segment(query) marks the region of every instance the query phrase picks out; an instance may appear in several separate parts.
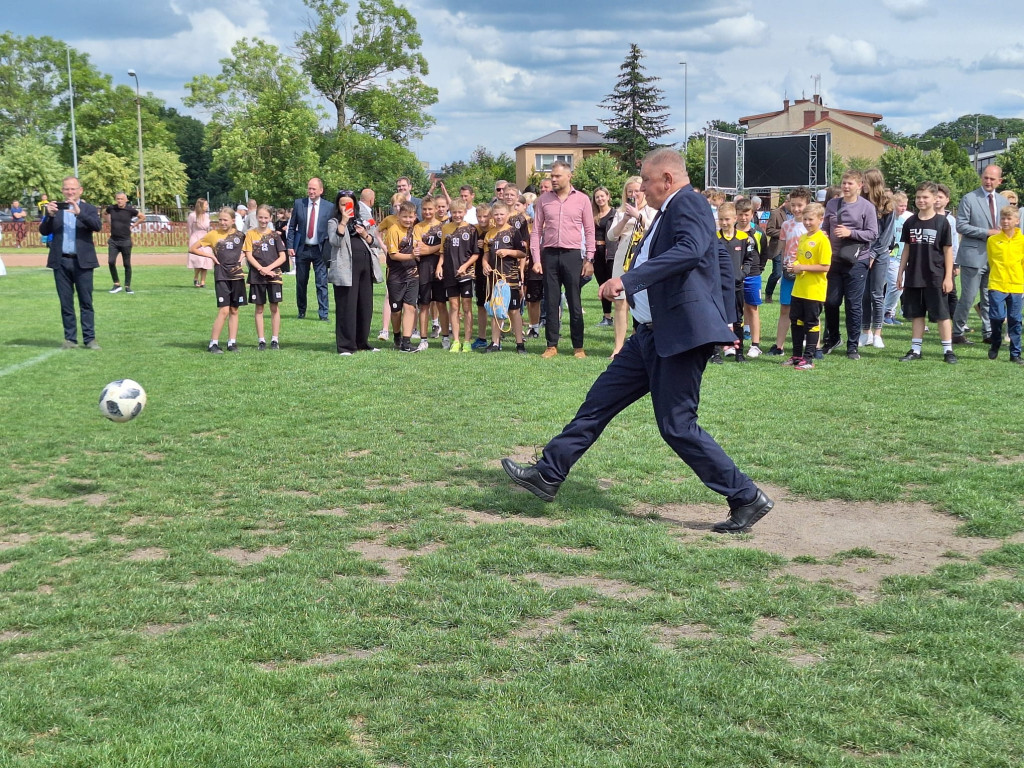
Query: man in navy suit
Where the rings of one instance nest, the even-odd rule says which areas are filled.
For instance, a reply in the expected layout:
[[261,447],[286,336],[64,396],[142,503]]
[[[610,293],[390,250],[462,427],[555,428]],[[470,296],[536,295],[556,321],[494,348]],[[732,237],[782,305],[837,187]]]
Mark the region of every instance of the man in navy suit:
[[93,241],[93,233],[101,230],[101,221],[97,208],[81,200],[82,188],[78,179],[72,176],[64,179],[62,186],[64,203],[48,202],[44,209],[44,215],[39,228],[41,235],[52,235],[49,245],[47,268],[53,269],[60,302],[65,341],[62,346],[66,349],[77,348],[77,326],[74,299],[77,291],[82,327],[82,341],[87,348],[97,350],[101,349],[95,339],[94,311],[92,299],[93,285],[93,270],[99,266]]
[[328,221],[333,217],[334,206],[322,198],[323,184],[319,178],[311,178],[307,186],[308,198],[296,199],[286,232],[289,256],[295,257],[297,316],[304,319],[306,313],[309,272],[313,270],[318,307],[319,319],[326,322],[329,312],[327,282]]
[[657,422],[663,438],[707,486],[727,498],[730,510],[729,518],[711,527],[720,534],[745,532],[775,505],[734,463],[710,435],[696,423],[702,374],[715,344],[733,344],[736,340],[729,327],[735,320],[734,285],[731,259],[716,237],[716,225],[706,200],[691,187],[682,156],[672,149],[658,149],[646,155],[641,169],[642,187],[649,205],[659,210],[628,272],[601,285],[600,296],[610,300],[625,290],[637,329],[603,374],[595,382],[574,419],[546,445],[536,465],[521,465],[507,458],[501,463],[512,480],[546,501],[551,501],[575,462],[594,443],[614,415],[650,392]]

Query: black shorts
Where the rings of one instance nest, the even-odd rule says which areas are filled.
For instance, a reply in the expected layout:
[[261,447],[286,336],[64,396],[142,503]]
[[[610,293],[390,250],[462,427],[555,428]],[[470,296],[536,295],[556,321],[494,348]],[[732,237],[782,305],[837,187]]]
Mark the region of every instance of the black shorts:
[[532,303],[541,301],[543,297],[543,280],[527,279],[525,282],[525,302]]
[[448,298],[472,298],[473,294],[473,280],[458,281],[455,285],[446,286],[445,290]]
[[282,302],[283,290],[283,284],[250,284],[250,289],[249,302],[255,305],[263,305],[267,303],[275,304]]
[[483,273],[482,265],[477,268],[474,280],[475,286],[476,303],[478,307],[483,308],[488,298],[487,283],[487,278]]
[[218,307],[244,306],[247,304],[246,295],[246,283],[242,280],[229,280],[227,281],[215,280],[215,292]]
[[404,305],[416,306],[419,295],[419,287],[417,275],[405,276],[389,276],[387,283],[388,298],[392,312],[400,311]]
[[811,330],[819,325],[820,318],[823,307],[823,302],[799,297],[792,297],[790,307],[789,315],[791,323],[800,321],[806,329]]
[[929,322],[937,322],[950,319],[948,296],[943,293],[941,287],[924,287],[922,288],[905,288],[902,295],[902,310],[905,318],[910,319],[928,317]]
[[443,281],[433,280],[427,283],[420,283],[418,293],[418,298],[420,306],[425,306],[433,302],[444,302],[446,299],[446,293]]
[[522,294],[519,288],[510,288],[510,298],[508,306],[508,311],[521,310],[523,305]]

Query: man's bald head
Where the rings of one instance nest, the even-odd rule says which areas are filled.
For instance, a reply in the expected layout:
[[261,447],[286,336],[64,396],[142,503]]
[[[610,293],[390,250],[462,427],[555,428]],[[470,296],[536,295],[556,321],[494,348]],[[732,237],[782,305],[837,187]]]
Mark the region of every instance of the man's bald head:
[[689,183],[684,159],[680,153],[669,148],[661,148],[649,152],[644,158],[641,169],[641,189],[645,195],[648,205],[658,209],[671,194]]

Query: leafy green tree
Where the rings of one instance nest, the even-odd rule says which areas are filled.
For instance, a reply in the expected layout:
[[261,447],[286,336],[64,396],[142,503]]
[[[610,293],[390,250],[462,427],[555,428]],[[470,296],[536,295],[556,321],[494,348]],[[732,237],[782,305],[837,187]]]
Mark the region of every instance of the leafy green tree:
[[688,142],[683,155],[691,183],[695,188],[704,189],[706,184],[706,140],[702,138],[691,138]]
[[[1024,194],[1024,136],[1021,136],[1010,148],[995,159],[994,163],[1002,168],[1004,183],[1002,188],[1015,190],[1020,194]],[[978,186],[977,176],[975,173],[972,189]]]
[[[47,193],[52,198],[60,193],[62,179],[72,171],[61,162],[56,148],[46,143],[36,136],[18,136],[4,142],[0,151],[0,199],[8,201],[18,198],[33,199],[37,193]],[[86,188],[84,197],[88,200],[92,197],[92,192]]]
[[499,179],[512,180],[516,178],[515,159],[505,152],[495,155],[482,146],[477,146],[468,161],[457,161],[442,167],[440,173],[450,194],[454,197],[461,186],[468,184],[474,188],[477,201],[482,202],[491,199],[494,183]]
[[144,149],[145,182],[147,207],[155,206],[167,209],[176,207],[176,200],[180,197],[184,208],[188,205],[186,200],[187,178],[184,165],[180,160],[176,152],[157,146]]
[[636,44],[631,44],[629,53],[620,68],[620,73],[613,91],[598,105],[612,112],[612,117],[602,121],[609,129],[605,135],[609,142],[609,149],[617,158],[623,170],[632,173],[639,169],[640,162],[646,153],[657,146],[654,141],[667,134],[668,108],[662,103],[663,91],[655,85],[659,78],[648,75],[642,61],[644,54]]
[[[99,205],[112,203],[116,194],[123,191],[131,198],[136,197],[134,193],[138,180],[138,165],[130,163],[124,158],[103,150],[99,150],[80,158],[79,175],[83,190],[87,192],[88,199]],[[147,178],[147,192],[150,183]]]
[[629,174],[620,169],[617,161],[610,153],[603,151],[586,157],[574,167],[572,179],[573,186],[585,192],[589,195],[600,185],[609,189],[614,206],[619,204],[624,184]]
[[962,116],[953,121],[940,123],[924,132],[921,137],[926,138],[951,139],[961,146],[965,147],[974,145],[976,137],[981,141],[991,137],[1004,138],[1024,133],[1024,119],[1018,118],[998,118],[992,115],[971,114]]
[[880,122],[875,125],[876,133],[883,139],[899,146],[910,146],[914,144],[915,138],[889,128],[886,124]]
[[[76,101],[76,131],[79,157],[102,150],[121,157],[135,157],[137,163],[138,149],[138,117],[135,89],[125,85],[120,85],[115,88],[99,91],[83,104]],[[174,137],[158,114],[163,105],[161,101],[150,95],[142,95],[142,115],[143,148],[160,146],[169,149],[176,149]],[[70,155],[70,136],[65,134],[64,149],[65,155]]]
[[230,57],[221,60],[222,72],[216,76],[200,75],[185,84],[190,93],[184,100],[185,105],[207,110],[213,117],[206,134],[207,147],[212,149],[213,169],[224,169],[230,176],[235,194],[240,197],[246,190],[258,200],[282,205],[304,189],[308,178],[319,175],[319,161],[316,149],[318,138],[318,115],[305,100],[309,93],[305,80],[294,64],[273,45],[259,40],[242,39],[233,46]]
[[349,16],[349,4],[343,0],[303,0],[312,13],[307,28],[296,37],[296,46],[301,67],[311,80],[314,89],[335,106],[338,130],[357,125],[373,136],[402,144],[421,137],[435,121],[424,111],[437,101],[437,91],[420,78],[428,74],[427,60],[419,51],[422,43],[415,18],[407,9],[390,0],[360,0],[353,25]]
[[878,167],[891,189],[904,191],[912,198],[917,186],[924,181],[943,183],[950,187],[954,198],[958,199],[957,191],[952,170],[946,163],[941,152],[925,153],[916,147],[890,148],[883,153],[878,162]]
[[322,166],[321,175],[325,185],[325,195],[332,200],[339,189],[347,188],[357,190],[364,187],[371,187],[376,193],[378,206],[387,207],[390,197],[395,192],[395,181],[402,176],[409,176],[415,192],[422,194],[429,186],[426,174],[414,154],[401,145],[360,132],[349,129],[331,133],[325,138],[321,147]]

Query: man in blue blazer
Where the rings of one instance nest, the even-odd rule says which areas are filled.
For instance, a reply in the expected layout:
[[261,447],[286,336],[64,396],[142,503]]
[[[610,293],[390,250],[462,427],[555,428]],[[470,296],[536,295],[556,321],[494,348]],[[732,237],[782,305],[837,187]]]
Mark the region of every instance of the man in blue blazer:
[[78,179],[72,176],[64,179],[62,186],[64,203],[50,202],[44,207],[44,214],[39,229],[42,236],[52,235],[49,245],[47,267],[54,271],[56,287],[60,302],[65,341],[62,346],[66,349],[77,348],[77,326],[74,300],[77,291],[82,327],[82,341],[87,348],[97,350],[101,349],[95,339],[94,311],[92,299],[93,285],[93,270],[99,266],[93,241],[93,233],[101,230],[101,221],[97,208],[81,200],[82,188]]
[[318,307],[319,319],[325,322],[328,318],[327,261],[329,252],[327,224],[334,214],[334,205],[322,198],[323,184],[319,178],[311,178],[307,186],[308,197],[295,200],[286,233],[289,256],[295,257],[297,317],[304,318],[306,313],[309,272],[313,270]]
[[981,187],[963,196],[960,201],[956,216],[956,227],[960,240],[955,262],[960,271],[960,295],[953,318],[953,344],[972,344],[966,337],[967,322],[971,308],[978,296],[982,325],[983,343],[990,343],[991,326],[989,316],[987,238],[999,233],[999,212],[1008,204],[1008,200],[996,191],[1002,182],[1001,167],[990,165],[983,169],[981,176]]
[[592,387],[574,419],[545,446],[541,460],[531,467],[503,458],[502,465],[513,481],[550,502],[575,462],[592,445],[613,417],[649,392],[662,437],[707,486],[727,498],[730,509],[729,518],[711,527],[717,533],[744,533],[775,505],[734,463],[710,435],[696,423],[702,374],[715,344],[733,344],[736,340],[729,327],[734,321],[734,283],[731,259],[716,237],[716,225],[707,201],[691,187],[682,156],[672,149],[658,149],[646,155],[641,169],[642,187],[649,205],[659,209],[629,271],[602,284],[600,296],[610,300],[624,290],[630,305],[637,330]]

